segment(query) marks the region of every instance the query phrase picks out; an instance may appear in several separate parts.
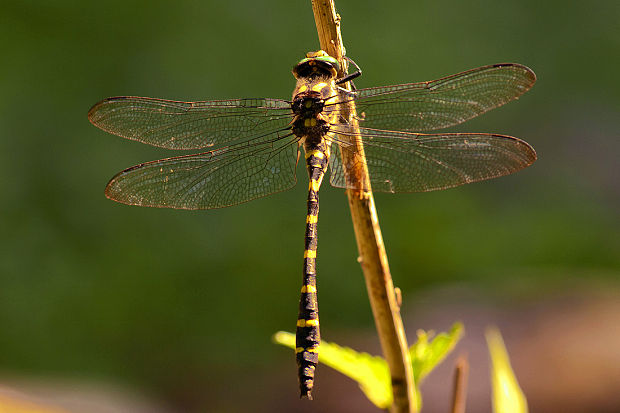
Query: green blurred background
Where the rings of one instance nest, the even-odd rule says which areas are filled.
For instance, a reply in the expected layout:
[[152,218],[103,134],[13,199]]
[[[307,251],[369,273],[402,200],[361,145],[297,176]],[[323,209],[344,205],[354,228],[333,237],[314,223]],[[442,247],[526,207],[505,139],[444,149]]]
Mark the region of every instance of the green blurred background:
[[[356,401],[342,406],[327,394],[339,379],[320,381],[329,372],[321,368],[316,396],[326,404],[298,403],[293,354],[269,342],[272,332],[294,329],[301,275],[305,210],[305,172],[300,167],[296,189],[228,209],[194,212],[129,207],[109,201],[102,195],[106,182],[115,173],[134,164],[172,154],[107,134],[89,124],[86,115],[91,105],[108,96],[133,95],[189,100],[253,97],[289,98],[295,81],[289,70],[307,51],[319,48],[310,1],[122,1],[95,2],[2,1],[0,7],[0,168],[3,183],[0,210],[0,378],[5,384],[30,378],[104,383],[152,398],[166,411],[245,411],[301,410],[374,411],[350,382],[342,396]],[[405,321],[412,321],[421,299],[433,312],[451,298],[425,302],[428,292],[459,286],[495,300],[523,304],[567,288],[617,290],[620,273],[620,168],[618,163],[620,120],[620,6],[616,0],[582,2],[515,0],[447,1],[337,1],[347,53],[364,69],[358,87],[428,80],[486,64],[511,61],[529,65],[538,75],[537,85],[521,99],[453,130],[503,133],[523,138],[536,148],[540,159],[531,167],[512,176],[435,193],[375,196],[395,284],[403,290]],[[325,185],[321,193],[318,267],[323,338],[365,350],[379,352],[344,192]],[[443,329],[446,325],[407,323],[410,341],[417,327]],[[463,314],[455,311],[446,318],[457,321]]]

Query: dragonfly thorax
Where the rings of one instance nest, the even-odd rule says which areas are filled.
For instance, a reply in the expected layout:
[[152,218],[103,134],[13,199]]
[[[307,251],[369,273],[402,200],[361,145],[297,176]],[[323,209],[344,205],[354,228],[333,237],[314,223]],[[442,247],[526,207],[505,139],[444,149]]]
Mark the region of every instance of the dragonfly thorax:
[[313,142],[317,143],[320,142],[330,129],[328,121],[321,116],[312,116],[306,117],[298,116],[293,120],[292,131],[297,137],[304,139],[307,142]]
[[333,107],[332,100],[336,100],[333,96],[333,82],[325,82],[321,81],[313,82],[306,79],[299,79],[298,84],[292,101],[291,108],[295,116],[292,123],[292,132],[297,136],[304,139],[307,142],[320,142],[321,140],[329,130],[333,111]]
[[325,101],[322,97],[321,93],[316,91],[299,92],[294,98],[291,107],[294,114],[301,117],[315,117],[324,110]]

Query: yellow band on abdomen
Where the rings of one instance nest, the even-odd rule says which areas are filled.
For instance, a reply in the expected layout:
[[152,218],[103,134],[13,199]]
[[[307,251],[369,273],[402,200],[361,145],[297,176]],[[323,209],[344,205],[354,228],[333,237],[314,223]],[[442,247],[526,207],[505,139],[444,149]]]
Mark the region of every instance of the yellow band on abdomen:
[[319,320],[317,319],[311,319],[307,320],[303,319],[298,319],[297,322],[297,327],[314,327],[319,325]]
[[313,179],[311,179],[309,183],[309,189],[312,190],[316,192],[318,192],[320,188],[321,182]]
[[312,156],[314,156],[320,159],[324,159],[324,155],[322,151],[318,150],[312,150],[307,152],[306,151],[305,158],[307,159]]

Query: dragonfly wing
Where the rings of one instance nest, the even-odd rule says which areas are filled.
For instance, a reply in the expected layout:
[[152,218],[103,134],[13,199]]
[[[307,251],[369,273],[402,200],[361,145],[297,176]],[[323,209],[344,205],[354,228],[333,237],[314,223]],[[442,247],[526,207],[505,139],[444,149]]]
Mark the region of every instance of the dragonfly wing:
[[369,128],[419,132],[443,128],[459,124],[515,99],[531,88],[536,80],[535,74],[528,68],[522,65],[507,63],[481,67],[432,81],[371,88],[357,90],[355,99],[361,126]]
[[288,189],[295,185],[298,144],[298,139],[289,133],[283,136],[276,134],[208,152],[159,160],[138,165],[121,172],[111,179],[105,190],[106,196],[112,200],[131,205],[185,209],[211,209],[234,205]]
[[[438,134],[421,134],[361,128],[358,137],[362,139],[371,182],[372,190],[380,192],[423,192],[448,188],[510,174],[531,165],[536,159],[536,153],[530,145],[519,139],[505,135],[470,133]],[[336,149],[330,158],[330,183],[336,187],[358,189],[359,184],[345,173],[354,167],[343,168],[340,152],[350,150],[350,145],[341,142],[331,147]],[[346,140],[355,136],[344,133]]]
[[96,126],[112,134],[151,145],[171,149],[196,149],[230,143],[241,139],[255,137],[286,128],[291,119],[292,114],[289,101],[274,99],[240,99],[192,102],[185,102],[139,97],[114,97],[103,100],[92,107],[88,114],[89,120]]

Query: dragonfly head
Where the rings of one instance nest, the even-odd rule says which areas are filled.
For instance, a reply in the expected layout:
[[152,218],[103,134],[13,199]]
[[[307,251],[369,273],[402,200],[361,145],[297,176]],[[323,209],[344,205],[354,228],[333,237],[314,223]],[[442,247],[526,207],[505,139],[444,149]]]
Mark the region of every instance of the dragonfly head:
[[297,79],[301,78],[321,76],[326,77],[335,78],[340,68],[338,61],[322,50],[315,52],[309,52],[306,54],[306,58],[302,59],[292,70],[293,74]]

